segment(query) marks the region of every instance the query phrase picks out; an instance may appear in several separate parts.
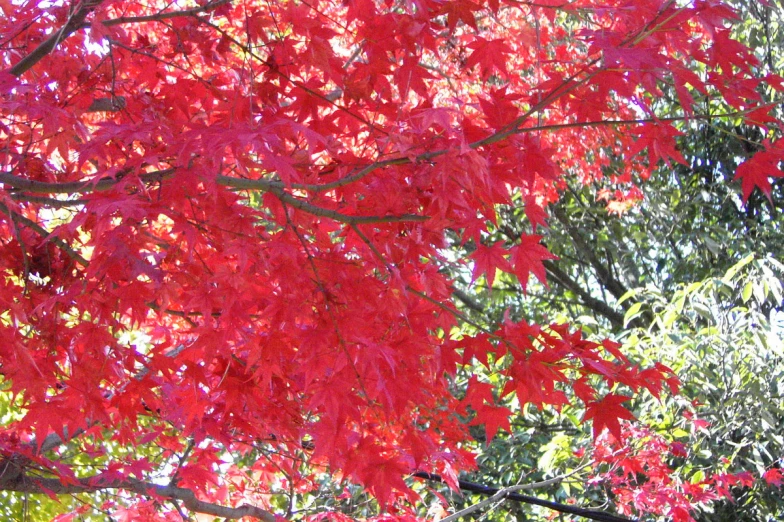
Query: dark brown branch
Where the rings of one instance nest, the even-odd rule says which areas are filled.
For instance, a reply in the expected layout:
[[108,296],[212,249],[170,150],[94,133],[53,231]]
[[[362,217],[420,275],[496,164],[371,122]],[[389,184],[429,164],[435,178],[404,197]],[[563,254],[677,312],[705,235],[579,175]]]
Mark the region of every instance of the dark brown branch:
[[557,284],[577,294],[582,304],[609,320],[616,329],[623,328],[624,322],[624,316],[602,301],[593,297],[586,291],[566,273],[561,270],[553,261],[545,260],[543,263],[547,271],[548,277]]
[[[0,183],[21,191],[37,194],[69,194],[86,193],[109,190],[121,180],[122,176],[115,178],[105,178],[97,180],[70,182],[45,182],[29,180],[7,172],[0,172]],[[170,177],[175,171],[174,167],[158,171],[140,174],[139,179],[144,182],[158,182]]]
[[610,274],[609,270],[605,267],[594,253],[593,248],[570,222],[568,217],[559,207],[554,207],[552,212],[555,217],[565,228],[567,232],[574,242],[578,252],[586,257],[596,273],[598,281],[617,299],[619,300],[629,291],[624,285]]
[[88,261],[75,250],[65,241],[58,237],[51,236],[51,233],[34,221],[13,211],[0,202],[0,213],[4,213],[17,222],[23,224],[34,231],[44,239],[53,243],[61,249],[74,261],[84,267],[88,266]]
[[[572,505],[568,505],[518,493],[510,493],[503,496],[508,500],[545,507],[560,513],[565,513],[574,515],[599,522],[633,522],[635,520],[601,511],[584,508]],[[501,489],[462,480],[458,480],[458,486],[460,490],[472,492],[487,496],[492,496],[498,493]],[[418,471],[412,474],[413,477],[419,478],[433,482],[445,483],[442,477],[435,474]]]
[[[752,109],[721,114],[710,114],[706,115],[696,114],[685,116],[661,118],[646,118],[627,120],[607,120],[580,122],[536,126],[532,127],[516,127],[494,133],[483,139],[469,144],[469,148],[476,149],[482,146],[497,142],[512,135],[534,132],[538,132],[606,126],[623,126],[662,122],[672,122],[721,118],[731,118],[741,116],[753,110],[768,106],[764,105]],[[408,157],[393,158],[385,160],[380,160],[361,168],[350,174],[335,181],[322,184],[313,184],[291,183],[290,188],[305,190],[312,192],[322,192],[332,190],[348,185],[365,177],[376,170],[392,166],[416,163],[426,163],[447,153],[448,148],[416,155],[413,159]],[[243,189],[252,190],[268,190],[270,186],[283,188],[284,184],[278,181],[262,180],[240,180]],[[232,181],[238,178],[227,178]]]
[[[6,172],[0,172],[0,183],[6,184],[16,189],[41,194],[68,194],[107,190],[117,183],[116,179],[105,178],[98,181],[51,183],[28,180]],[[648,118],[629,120],[608,120],[568,123],[517,128],[514,134],[559,130],[571,128],[583,128],[601,126],[620,126],[659,122],[668,122],[739,117],[753,110],[774,105],[767,104],[746,110],[728,113],[661,118]],[[344,186],[361,179],[376,170],[387,167],[429,161],[447,153],[449,149],[445,149],[421,154],[413,158],[405,157],[377,161],[360,169],[354,173],[335,181],[319,185],[310,184],[292,183],[287,187],[314,192],[323,192]],[[270,191],[286,189],[287,185],[280,181],[264,179],[248,179],[217,175],[216,182],[220,185],[242,190],[253,190]],[[175,171],[171,168],[139,175],[142,182],[159,181],[168,177]],[[485,139],[469,144],[470,148],[477,148],[486,142],[488,138],[500,135],[496,133]]]
[[42,204],[47,207],[54,208],[68,208],[83,205],[88,201],[84,199],[74,199],[62,200],[40,196],[25,194],[14,193],[10,197],[17,201]]
[[475,311],[479,313],[485,313],[484,307],[465,292],[454,286],[452,288],[452,295],[470,309]]
[[412,214],[377,216],[359,216],[343,214],[333,210],[313,205],[290,194],[279,189],[269,191],[283,202],[293,207],[314,215],[330,218],[336,221],[349,224],[387,223],[394,222],[419,222],[429,220],[428,216]]

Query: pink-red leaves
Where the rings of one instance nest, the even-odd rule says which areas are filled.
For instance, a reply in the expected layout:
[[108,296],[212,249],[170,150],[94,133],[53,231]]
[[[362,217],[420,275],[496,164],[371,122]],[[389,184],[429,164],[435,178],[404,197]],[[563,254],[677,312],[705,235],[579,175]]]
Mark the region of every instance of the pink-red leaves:
[[512,411],[505,407],[486,405],[480,406],[475,417],[470,424],[475,425],[484,425],[486,432],[486,444],[490,443],[497,433],[500,428],[505,429],[507,432],[511,432],[511,427],[508,419],[512,416]]
[[781,487],[784,483],[784,474],[781,469],[777,468],[772,468],[764,471],[763,478],[766,483],[772,486]]
[[652,169],[657,166],[660,159],[664,160],[666,164],[670,165],[670,161],[674,160],[679,163],[686,164],[685,160],[681,154],[676,148],[675,138],[683,134],[670,125],[665,123],[645,123],[636,130],[638,137],[636,142],[630,149],[630,155],[634,155],[643,150],[647,150],[648,155],[649,167]]

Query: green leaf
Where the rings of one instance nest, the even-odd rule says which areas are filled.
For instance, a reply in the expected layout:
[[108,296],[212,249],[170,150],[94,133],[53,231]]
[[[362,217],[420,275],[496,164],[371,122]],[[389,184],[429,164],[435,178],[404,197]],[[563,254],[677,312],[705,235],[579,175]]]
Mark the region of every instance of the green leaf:
[[639,315],[642,307],[642,302],[636,302],[629,308],[625,314],[624,319],[624,324],[627,325],[635,318]]
[[751,282],[747,282],[743,289],[742,294],[742,298],[744,303],[747,303],[752,295],[754,287],[754,286]]

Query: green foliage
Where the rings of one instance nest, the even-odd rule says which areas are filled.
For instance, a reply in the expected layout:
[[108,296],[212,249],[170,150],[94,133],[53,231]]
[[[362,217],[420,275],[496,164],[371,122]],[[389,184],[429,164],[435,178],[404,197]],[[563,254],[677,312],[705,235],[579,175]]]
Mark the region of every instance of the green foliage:
[[[781,465],[784,454],[784,343],[784,314],[781,310],[784,266],[773,258],[756,258],[750,255],[729,269],[724,276],[684,285],[669,295],[652,288],[635,291],[635,297],[653,311],[653,321],[648,327],[631,330],[625,341],[627,354],[644,362],[660,361],[672,367],[682,378],[682,397],[639,404],[641,419],[676,438],[682,435],[686,421],[682,417],[683,412],[692,412],[709,425],[700,431],[679,472],[691,479],[709,468],[715,469],[717,464],[728,472],[750,471],[761,477],[767,469]],[[702,517],[707,521],[756,521],[779,520],[784,511],[781,491],[759,480],[753,489],[737,491],[736,503],[720,502]],[[685,403],[684,398],[692,399],[692,404]]]

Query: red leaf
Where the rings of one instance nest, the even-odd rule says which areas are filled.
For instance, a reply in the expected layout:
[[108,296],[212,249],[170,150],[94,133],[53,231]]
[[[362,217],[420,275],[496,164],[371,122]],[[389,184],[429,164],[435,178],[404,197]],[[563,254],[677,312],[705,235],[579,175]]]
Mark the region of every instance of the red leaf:
[[497,269],[507,272],[512,272],[513,269],[506,257],[510,253],[503,247],[503,242],[499,241],[488,247],[480,243],[475,251],[469,256],[474,261],[474,267],[472,271],[472,282],[475,282],[480,275],[484,274],[487,280],[488,286],[491,287],[495,278],[495,273]]
[[770,485],[780,487],[784,484],[784,474],[781,469],[777,468],[772,468],[765,471],[763,475],[763,478],[769,486]]
[[769,178],[774,177],[784,177],[784,171],[780,166],[782,161],[784,161],[784,148],[780,144],[781,142],[772,143],[766,140],[763,144],[767,149],[759,152],[741,164],[738,168],[735,176],[735,180],[741,180],[743,200],[745,203],[755,188],[758,188],[770,201],[771,197],[771,186]]
[[546,277],[546,270],[542,261],[556,259],[557,257],[548,251],[540,242],[542,236],[538,235],[522,235],[520,244],[512,247],[511,250],[510,261],[513,267],[514,272],[522,286],[525,293],[530,274],[534,274],[538,280],[547,286]]
[[483,405],[477,412],[476,417],[471,422],[472,425],[484,425],[486,432],[486,444],[490,443],[497,433],[499,429],[504,428],[507,432],[511,432],[511,428],[509,420],[512,413],[508,408],[488,405]]
[[633,420],[634,416],[622,404],[630,400],[632,397],[621,395],[609,394],[598,401],[589,402],[586,406],[586,411],[584,416],[584,420],[593,419],[593,433],[595,440],[606,428],[614,438],[619,441],[621,440],[621,427],[619,421],[623,419],[628,420]]
[[481,78],[486,79],[494,70],[499,72],[502,76],[506,76],[507,72],[506,66],[507,62],[506,56],[514,52],[503,39],[497,39],[488,41],[480,37],[476,37],[473,42],[467,46],[474,50],[466,61],[466,67],[472,67],[478,64],[481,70]]

